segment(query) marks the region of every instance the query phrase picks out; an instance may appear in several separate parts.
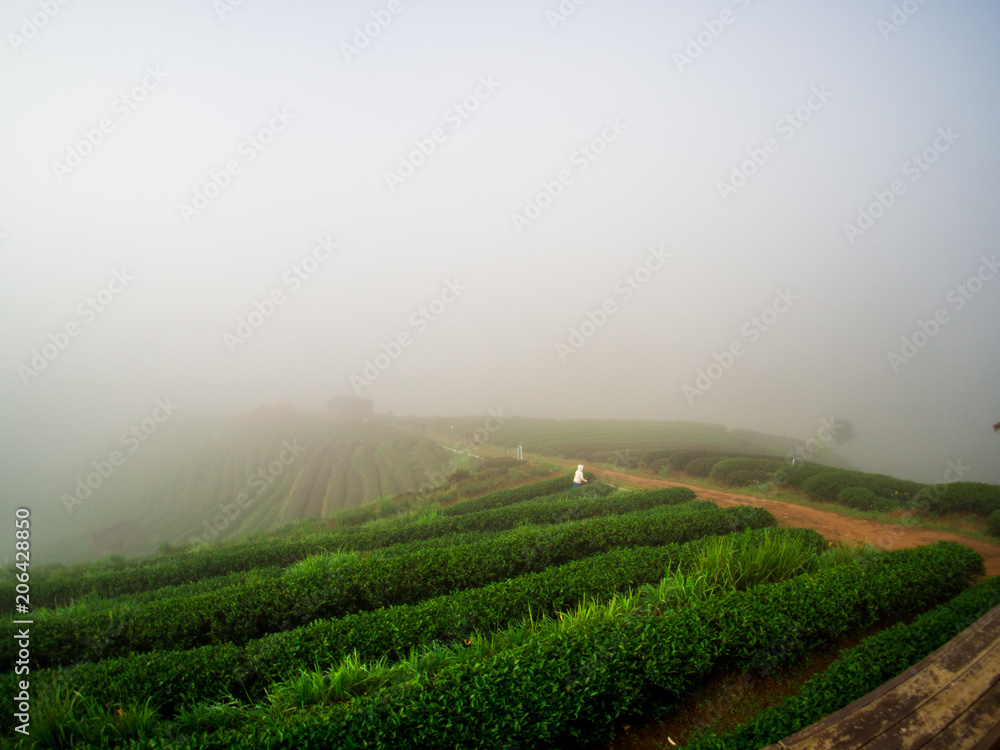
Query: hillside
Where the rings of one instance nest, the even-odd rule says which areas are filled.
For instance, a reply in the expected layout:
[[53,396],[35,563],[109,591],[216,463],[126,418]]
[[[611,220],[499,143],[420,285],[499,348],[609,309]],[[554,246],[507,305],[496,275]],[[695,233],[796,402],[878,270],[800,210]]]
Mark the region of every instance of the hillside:
[[[473,434],[477,432],[493,445],[511,450],[522,444],[525,453],[592,461],[626,464],[634,453],[654,450],[669,451],[681,449],[715,451],[721,454],[750,454],[780,457],[803,446],[803,441],[744,429],[728,429],[723,425],[674,421],[592,419],[568,419],[564,420],[521,417],[504,417],[499,429],[494,429],[498,423],[496,418],[470,417],[419,419],[432,434],[459,441],[465,433]],[[810,459],[830,466],[847,467],[847,462],[833,451],[825,450]]]
[[73,513],[74,527],[57,539],[48,534],[38,539],[38,554],[46,561],[68,562],[116,553],[132,556],[151,553],[163,542],[179,544],[196,537],[208,541],[231,538],[303,518],[326,516],[340,508],[357,506],[377,498],[415,490],[449,466],[453,454],[392,418],[334,419],[319,414],[293,413],[266,420],[241,420],[224,424],[204,424],[162,436],[158,442],[141,451]]
[[[476,486],[498,470],[509,479],[525,465],[500,458],[458,475],[414,508],[402,498],[373,523],[359,524],[354,510],[334,513],[336,524],[292,525],[284,533],[160,554],[142,560],[109,560],[67,569],[32,570],[32,611],[27,658],[11,622],[0,642],[4,689],[15,695],[14,660],[26,657],[31,667],[30,700],[43,711],[6,714],[3,747],[160,748],[494,747],[599,747],[646,717],[661,715],[704,685],[744,670],[785,673],[812,653],[842,643],[845,636],[867,637],[906,616],[928,634],[918,640],[902,634],[855,660],[868,681],[856,685],[819,673],[837,688],[798,696],[804,716],[830,713],[919,660],[999,594],[997,578],[967,589],[984,572],[982,556],[953,542],[890,551],[834,544],[809,528],[781,528],[769,510],[749,505],[722,508],[682,486],[626,491],[595,479],[573,490],[569,474],[455,501],[458,488]],[[14,580],[2,584],[12,600]],[[31,737],[18,743],[14,729]]]
[[[526,453],[624,465],[641,452],[684,449],[717,451],[724,454],[782,455],[799,444],[790,438],[699,423],[628,420],[560,420],[497,416],[417,418],[376,415],[365,418],[333,418],[325,414],[295,412],[288,408],[264,408],[238,420],[198,422],[157,436],[86,501],[72,508],[71,528],[55,523],[37,541],[36,553],[42,562],[72,562],[115,554],[134,556],[152,553],[161,545],[235,538],[300,519],[326,517],[338,509],[359,506],[374,499],[437,487],[451,470],[475,465],[476,458],[456,454],[456,447],[467,453],[462,436],[479,434],[484,444],[513,453],[518,444]],[[816,458],[832,465],[844,465],[833,453]]]

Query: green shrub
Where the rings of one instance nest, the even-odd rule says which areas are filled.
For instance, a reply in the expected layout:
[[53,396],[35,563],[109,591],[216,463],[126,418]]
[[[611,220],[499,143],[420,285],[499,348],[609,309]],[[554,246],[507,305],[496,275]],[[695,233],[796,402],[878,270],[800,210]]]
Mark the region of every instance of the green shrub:
[[[398,556],[359,559],[328,569],[315,564],[289,575],[193,596],[160,599],[137,607],[127,605],[113,613],[118,618],[110,639],[108,613],[36,620],[32,656],[36,668],[63,665],[99,656],[103,658],[162,649],[184,649],[211,643],[243,643],[266,634],[323,618],[335,617],[391,605],[413,603],[442,594],[476,587],[615,548],[686,540],[709,533],[731,530],[728,524],[774,525],[774,517],[758,508],[739,508],[747,514],[733,517],[702,500],[648,511],[590,518],[542,527],[525,527],[469,544],[421,550]],[[638,503],[668,504],[694,494],[686,488],[667,488],[605,499],[595,498],[593,504],[607,503],[629,511]],[[0,644],[3,667],[12,670],[18,644],[10,637]]]
[[987,525],[989,533],[996,537],[1000,537],[1000,509],[992,511],[987,520]]
[[891,512],[900,508],[902,506],[897,498],[886,498],[876,496],[873,501],[873,509],[880,512]]
[[787,664],[816,647],[898,615],[921,610],[957,595],[983,567],[982,557],[962,545],[944,542],[932,546],[881,553],[860,564],[830,568],[784,582],[718,596],[655,616],[625,617],[567,627],[543,628],[537,635],[487,657],[447,665],[420,675],[419,681],[401,683],[332,707],[297,713],[294,719],[254,726],[208,739],[205,747],[262,746],[273,748],[371,747],[420,748],[519,746],[522,750],[601,744],[612,738],[617,722],[646,710],[652,699],[674,701],[716,671],[735,668],[769,669]]
[[617,550],[476,589],[444,595],[415,605],[390,607],[334,620],[323,620],[295,630],[273,634],[239,648],[230,645],[204,646],[185,652],[156,652],[39,674],[39,681],[54,684],[66,681],[83,695],[130,695],[153,699],[167,715],[190,700],[212,700],[231,694],[258,700],[270,684],[287,678],[301,670],[327,668],[353,654],[363,662],[405,657],[413,648],[458,644],[479,632],[495,631],[529,616],[535,618],[567,610],[584,601],[605,601],[612,593],[659,582],[669,569],[681,570],[714,560],[713,549],[725,544],[723,564],[740,561],[739,575],[745,588],[786,564],[789,554],[827,549],[826,541],[812,529],[752,529],[727,536],[707,536],[687,543]]
[[449,475],[448,479],[451,484],[458,484],[469,479],[473,475],[468,469],[457,469]]
[[[301,548],[307,556],[330,555],[340,551],[362,552],[384,556],[396,556],[428,548],[471,543],[526,523],[558,523],[601,515],[626,513],[695,499],[694,492],[685,488],[670,488],[668,493],[620,493],[606,503],[594,499],[608,496],[613,488],[600,482],[593,482],[582,488],[511,507],[450,518],[442,518],[431,512],[400,519],[385,519],[362,530],[327,532],[316,547],[316,537],[302,541]],[[123,598],[119,605],[129,608],[135,605],[169,597],[192,596],[243,583],[249,575],[266,578],[281,574],[281,566],[271,566],[204,578],[198,581],[166,586],[116,597],[98,598],[92,594],[84,594],[73,607],[79,611],[81,601],[97,601],[105,613],[114,608],[116,599]],[[74,614],[65,605],[59,608],[59,616]],[[281,549],[289,549],[283,540],[274,543]],[[39,617],[50,617],[52,612],[40,612]]]
[[639,466],[653,471],[658,472],[665,467],[669,467],[669,458],[677,451],[669,450],[652,450],[641,453],[638,460]]
[[996,485],[972,482],[952,482],[932,485],[924,488],[919,494],[918,501],[928,503],[930,510],[941,513],[957,512],[972,513],[982,516],[987,516],[995,510],[1000,509],[1000,485]]
[[697,459],[705,458],[719,455],[718,449],[714,450],[683,450],[672,452],[667,462],[667,464],[671,470],[684,470],[687,464]]
[[[572,489],[572,474],[526,485],[520,487],[492,492],[478,498],[463,501],[444,509],[444,515],[459,515],[498,508]],[[585,477],[589,480],[595,477],[591,474],[585,473]]]
[[709,477],[713,480],[732,485],[742,485],[754,481],[767,481],[771,479],[775,471],[780,470],[785,464],[783,460],[744,458],[729,458],[715,464],[712,468]]
[[840,491],[849,487],[864,487],[881,497],[894,497],[903,505],[914,497],[925,486],[918,483],[883,475],[835,469],[829,469],[815,474],[803,482],[802,488],[812,499],[827,502],[835,502]]
[[836,499],[840,503],[848,507],[865,510],[874,509],[875,502],[878,498],[873,491],[865,487],[847,487],[839,492]]
[[761,469],[738,469],[729,472],[726,477],[725,483],[734,486],[743,486],[771,482],[773,478],[773,471]]
[[703,737],[685,746],[689,750],[754,750],[776,743],[845,707],[891,680],[942,646],[1000,603],[1000,576],[983,581],[933,610],[922,615],[909,625],[901,623],[863,640],[858,646],[842,652],[839,658],[823,672],[809,680],[797,694],[725,735]]
[[[311,555],[342,549],[372,549],[468,529],[450,526],[444,521],[435,528],[410,526],[408,518],[384,519],[382,523],[397,522],[398,526],[380,527],[378,534],[364,528],[341,529],[298,537],[252,538],[229,544],[205,545],[187,552],[134,561],[130,564],[87,566],[77,575],[58,570],[48,576],[32,576],[32,604],[36,607],[55,607],[91,594],[108,598],[259,568],[289,565]],[[519,502],[560,491],[571,491],[571,477],[560,477],[552,480],[503,491],[504,497]],[[0,582],[0,596],[7,595],[13,600],[15,580]],[[467,505],[471,500],[452,507],[466,513],[474,512]],[[366,506],[373,520],[377,514],[377,503]],[[481,510],[497,505],[495,496]],[[387,535],[385,528],[395,528],[394,536]],[[577,497],[583,496],[582,488],[574,491]],[[501,493],[492,493],[479,499],[484,500]],[[458,515],[449,508],[444,514]]]
[[701,457],[693,460],[683,465],[684,472],[693,476],[708,477],[714,465],[728,458],[728,456],[722,455],[712,455],[714,456]]
[[774,473],[774,482],[780,486],[788,486],[794,488],[801,488],[804,482],[811,477],[817,474],[830,471],[830,467],[816,464],[808,464],[797,460],[794,464],[786,463]]

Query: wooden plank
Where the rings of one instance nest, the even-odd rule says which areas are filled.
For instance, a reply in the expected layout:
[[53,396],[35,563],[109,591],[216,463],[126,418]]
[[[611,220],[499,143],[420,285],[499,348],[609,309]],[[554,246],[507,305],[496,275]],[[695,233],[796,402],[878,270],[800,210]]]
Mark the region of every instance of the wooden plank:
[[896,750],[903,747],[912,748],[922,747],[951,726],[964,725],[967,719],[964,715],[976,702],[993,689],[1000,678],[1000,636],[988,649],[981,652],[973,662],[947,686],[920,707],[863,747],[867,750]]
[[982,647],[992,642],[1000,631],[1000,604],[990,612],[936,651],[892,680],[840,710],[783,740],[780,744],[787,748],[818,750],[837,747],[857,747],[872,739],[947,685],[955,677],[955,661],[948,655],[954,650],[964,651],[964,645],[973,640]]
[[995,681],[993,687],[966,710],[963,715],[923,747],[927,750],[985,750],[996,747],[1000,742],[1000,681]]

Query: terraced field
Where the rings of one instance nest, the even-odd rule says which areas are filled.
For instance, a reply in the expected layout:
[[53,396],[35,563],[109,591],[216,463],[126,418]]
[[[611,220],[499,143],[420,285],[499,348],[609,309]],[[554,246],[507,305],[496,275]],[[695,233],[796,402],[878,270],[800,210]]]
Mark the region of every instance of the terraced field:
[[[133,560],[32,571],[33,623],[30,660],[33,711],[28,722],[9,712],[0,715],[6,737],[0,747],[133,748],[369,748],[601,747],[621,725],[671,705],[723,671],[785,668],[846,635],[934,610],[933,638],[885,637],[894,657],[866,671],[864,681],[804,691],[794,709],[753,725],[753,741],[768,741],[768,731],[793,732],[798,718],[828,712],[882,674],[907,667],[1000,593],[1000,581],[991,578],[969,593],[969,583],[984,572],[980,555],[954,542],[894,551],[833,545],[811,529],[780,528],[769,511],[748,505],[721,508],[681,486],[626,492],[595,480],[574,490],[568,474],[455,502],[459,486],[471,487],[515,465],[500,459],[441,487],[417,510],[404,501],[379,504],[382,518],[358,525],[362,511],[339,511],[337,529],[296,525],[287,532]],[[1,689],[16,694],[12,624],[0,635]],[[875,659],[871,650],[859,652],[852,674]],[[284,497],[295,502],[300,474]],[[376,471],[357,482],[383,482]]]
[[[234,538],[301,519],[327,517],[337,510],[416,490],[432,475],[463,465],[455,456],[424,436],[408,431],[392,418],[341,420],[300,412],[261,425],[233,424],[198,429],[176,436],[165,436],[140,454],[107,482],[83,508],[76,511],[70,533],[59,539],[47,537],[37,553],[48,562],[71,562],[117,553],[135,555],[153,553],[161,543],[180,544],[192,541]],[[128,523],[130,531],[120,543],[115,543],[115,530]],[[112,537],[110,542],[93,542],[93,533]]]

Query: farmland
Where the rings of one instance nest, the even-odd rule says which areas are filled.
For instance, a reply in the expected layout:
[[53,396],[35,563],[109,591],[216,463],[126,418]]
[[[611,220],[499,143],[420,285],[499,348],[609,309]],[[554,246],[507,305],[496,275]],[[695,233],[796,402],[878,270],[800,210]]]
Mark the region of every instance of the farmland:
[[[644,452],[683,449],[730,455],[781,455],[795,446],[794,441],[777,436],[698,423],[625,420],[557,420],[504,417],[413,418],[373,415],[365,419],[334,418],[325,414],[264,409],[256,418],[203,420],[186,426],[173,423],[81,502],[72,492],[48,504],[60,514],[48,527],[64,529],[67,516],[74,520],[68,532],[40,537],[34,551],[41,561],[70,563],[115,554],[133,556],[155,552],[161,544],[178,545],[234,539],[296,521],[325,518],[344,508],[358,508],[377,499],[436,490],[450,471],[472,468],[478,460],[453,450],[457,447],[466,452],[461,436],[479,433],[492,456],[520,445],[533,456],[567,456],[581,461],[620,461],[616,456],[636,456]],[[546,472],[537,466],[498,481],[521,481],[532,478],[522,472]],[[485,492],[495,488],[488,477],[477,487]],[[68,478],[62,486],[69,490],[77,480]],[[837,464],[836,455],[825,456],[826,463]]]
[[[937,613],[918,642],[887,629],[893,658],[872,667],[862,686],[912,662],[1000,591],[995,580],[968,588],[984,571],[981,556],[961,544],[947,543],[894,551],[832,544],[810,529],[778,528],[771,512],[749,505],[721,508],[683,487],[625,491],[597,480],[573,490],[567,474],[485,493],[462,491],[525,471],[525,465],[499,457],[453,475],[415,505],[407,497],[334,512],[324,524],[301,522],[241,539],[163,551],[151,557],[39,569],[31,575],[36,604],[31,653],[31,739],[39,747],[301,747],[602,747],[624,723],[666,709],[724,671],[789,668],[850,634],[890,626],[903,617]],[[773,726],[794,726],[794,716],[829,712],[853,693],[808,687],[798,699],[803,706],[744,730],[757,741]],[[4,689],[14,692],[13,650],[2,647]],[[3,720],[6,746],[15,746],[15,719],[8,713]]]
[[[114,553],[133,555],[152,553],[160,545],[235,538],[301,519],[327,517],[337,510],[416,490],[429,482],[428,476],[443,477],[442,467],[459,468],[452,453],[390,419],[334,419],[318,414],[295,413],[262,424],[227,422],[194,425],[145,448],[81,505],[73,507],[73,534],[61,539],[41,538],[37,554],[50,562],[72,562]],[[125,523],[135,527],[129,540],[103,543],[98,539]]]

